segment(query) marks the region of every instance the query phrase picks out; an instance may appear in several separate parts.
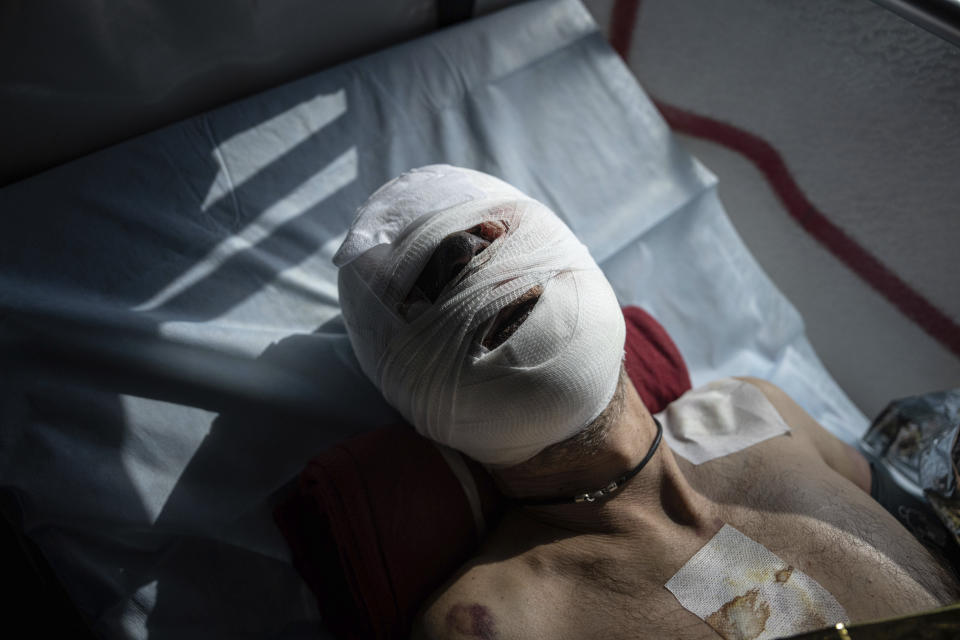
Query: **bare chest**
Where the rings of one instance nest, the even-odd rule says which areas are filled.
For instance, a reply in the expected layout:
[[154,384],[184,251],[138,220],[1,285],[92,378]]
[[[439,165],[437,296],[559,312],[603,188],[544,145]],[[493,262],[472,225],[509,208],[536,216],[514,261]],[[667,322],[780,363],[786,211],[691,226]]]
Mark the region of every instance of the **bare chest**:
[[[762,572],[787,569],[782,579],[797,569],[828,591],[846,611],[851,621],[863,621],[916,612],[937,606],[954,588],[949,577],[909,533],[864,493],[825,466],[811,468],[814,462],[795,452],[769,447],[767,451],[755,451],[761,459],[732,456],[722,464],[689,468],[691,483],[707,497],[717,529],[726,523],[778,556],[783,566],[757,568],[757,581],[764,580]],[[551,622],[553,637],[637,638],[652,633],[659,637],[696,638],[717,637],[713,629],[680,604],[664,584],[709,540],[712,532],[694,533],[680,526],[648,544],[634,542],[634,549],[610,546],[609,553],[557,555],[554,585],[548,590],[554,602],[565,603]],[[827,626],[814,620],[807,628]]]
[[777,438],[725,459],[716,460],[714,466],[687,467],[691,481],[716,507],[718,518],[769,549],[789,566],[796,567],[827,589],[843,605],[852,620],[873,619],[930,608],[956,597],[956,582],[910,534],[869,496],[788,438]]

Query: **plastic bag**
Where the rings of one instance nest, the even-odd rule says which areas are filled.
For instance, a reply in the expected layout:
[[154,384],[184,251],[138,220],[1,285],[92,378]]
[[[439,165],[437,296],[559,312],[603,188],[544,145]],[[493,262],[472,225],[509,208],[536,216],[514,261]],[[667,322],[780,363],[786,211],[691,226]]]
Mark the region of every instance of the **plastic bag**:
[[960,476],[960,441],[960,388],[910,397],[892,402],[873,423],[863,438],[864,444],[889,465],[901,473],[923,491],[935,512],[956,540],[960,543]]

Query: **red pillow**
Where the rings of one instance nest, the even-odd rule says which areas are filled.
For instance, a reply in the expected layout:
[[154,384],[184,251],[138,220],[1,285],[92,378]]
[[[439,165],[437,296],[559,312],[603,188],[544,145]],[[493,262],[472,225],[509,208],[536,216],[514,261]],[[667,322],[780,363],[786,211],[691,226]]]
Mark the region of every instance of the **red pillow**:
[[[326,626],[339,638],[406,638],[414,618],[424,600],[474,552],[481,541],[474,514],[461,484],[437,447],[405,424],[378,429],[344,441],[315,457],[301,474],[296,489],[275,511],[275,520],[290,546],[293,563],[317,598]],[[637,307],[626,307],[626,370],[648,410],[657,412],[692,387],[682,356],[660,323]],[[502,503],[490,477],[480,465],[463,458],[479,494],[482,517],[488,523],[494,519]]]
[[626,327],[625,356],[625,364],[628,375],[648,410],[652,413],[658,413],[692,387],[689,374],[682,356],[663,326],[644,310],[638,307],[629,306],[623,308]]

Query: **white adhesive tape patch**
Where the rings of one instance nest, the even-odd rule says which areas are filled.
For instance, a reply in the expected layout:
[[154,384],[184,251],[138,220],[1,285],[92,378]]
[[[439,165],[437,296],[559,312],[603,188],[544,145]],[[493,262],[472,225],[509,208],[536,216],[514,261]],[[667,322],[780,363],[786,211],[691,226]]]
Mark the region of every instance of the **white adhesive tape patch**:
[[687,392],[656,416],[664,427],[664,436],[672,451],[696,465],[739,451],[776,436],[789,433],[790,429],[777,410],[760,390],[751,383],[733,378],[724,378]]
[[665,585],[683,606],[703,620],[726,640],[765,640],[822,628],[849,621],[845,610],[828,591],[805,573],[786,563],[775,554],[726,523],[717,534],[686,563]]

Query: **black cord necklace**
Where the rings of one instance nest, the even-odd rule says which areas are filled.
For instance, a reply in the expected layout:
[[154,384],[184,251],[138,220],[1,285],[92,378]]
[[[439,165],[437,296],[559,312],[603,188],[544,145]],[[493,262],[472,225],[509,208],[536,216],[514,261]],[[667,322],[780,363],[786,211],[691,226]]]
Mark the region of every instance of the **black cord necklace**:
[[657,429],[656,436],[650,448],[645,456],[636,466],[601,489],[578,494],[572,497],[538,498],[526,498],[512,499],[512,503],[524,506],[538,506],[587,502],[592,503],[607,498],[640,472],[653,457],[661,441],[663,428],[659,421],[653,416]]

